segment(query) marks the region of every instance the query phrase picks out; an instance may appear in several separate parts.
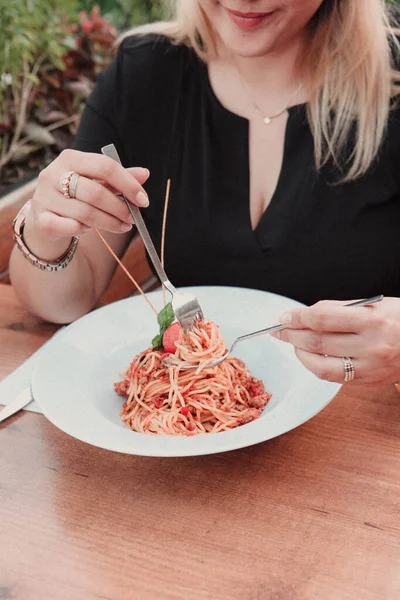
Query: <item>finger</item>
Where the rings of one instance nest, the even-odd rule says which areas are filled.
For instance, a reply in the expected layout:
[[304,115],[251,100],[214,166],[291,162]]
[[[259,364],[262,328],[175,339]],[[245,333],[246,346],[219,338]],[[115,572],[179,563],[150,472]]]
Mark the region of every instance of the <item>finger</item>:
[[134,178],[142,185],[147,181],[150,175],[150,171],[146,168],[138,167],[131,167],[126,169],[127,172],[130,176]]
[[76,199],[93,206],[114,217],[120,220],[121,223],[133,224],[133,219],[127,206],[123,199],[117,196],[100,183],[82,176],[78,177],[75,193],[75,197]]
[[[149,201],[146,193],[141,184],[122,166],[110,158],[99,154],[93,153],[81,152],[74,150],[64,150],[60,156],[60,160],[55,163],[58,176],[57,181],[62,176],[65,171],[74,171],[79,174],[91,179],[104,180],[111,186],[127,197],[130,201],[138,206],[148,206]],[[51,164],[48,172],[54,172]]]
[[93,227],[114,233],[118,233],[130,231],[132,228],[132,224],[122,222],[117,218],[105,212],[90,204],[73,199],[68,199],[68,205],[62,216],[71,218],[89,227]]
[[[311,353],[301,349],[296,349],[295,351],[297,356],[303,365],[320,379],[332,382],[344,383],[345,377],[345,373],[343,361],[339,358]],[[358,382],[363,381],[364,368],[361,361],[351,358],[354,367],[355,375],[354,381]]]
[[[149,170],[145,168],[139,167],[135,167],[129,168],[126,171],[142,185],[146,182],[150,174]],[[118,190],[103,180],[98,180],[101,184],[115,194],[117,194],[120,192]]]
[[62,217],[47,210],[43,210],[35,216],[35,220],[36,224],[41,231],[45,231],[48,235],[56,238],[59,237],[66,237],[79,236],[87,232],[90,228],[72,218]]
[[297,348],[302,349],[312,353],[336,357],[349,356],[358,356],[362,350],[362,343],[360,338],[357,334],[329,333],[319,332],[307,329],[305,330],[286,329],[274,333],[273,336],[282,341],[293,344]]
[[345,332],[357,333],[363,331],[367,326],[371,317],[372,311],[377,310],[375,305],[360,307],[347,307],[332,301],[322,301],[310,307],[296,310],[283,314],[280,319],[280,322],[288,327],[295,329],[304,329],[308,328],[316,331]]

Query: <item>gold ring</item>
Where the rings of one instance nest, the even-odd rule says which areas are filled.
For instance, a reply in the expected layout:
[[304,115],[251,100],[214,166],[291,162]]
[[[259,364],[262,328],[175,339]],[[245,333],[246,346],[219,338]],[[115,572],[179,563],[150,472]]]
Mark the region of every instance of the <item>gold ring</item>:
[[353,380],[355,376],[355,372],[353,363],[350,357],[342,357],[342,360],[344,364],[344,382],[348,382]]

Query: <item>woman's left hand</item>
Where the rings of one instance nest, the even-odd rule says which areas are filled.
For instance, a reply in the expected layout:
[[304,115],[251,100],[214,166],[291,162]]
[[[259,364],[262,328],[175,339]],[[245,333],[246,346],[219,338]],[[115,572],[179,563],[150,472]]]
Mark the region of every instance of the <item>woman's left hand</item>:
[[294,345],[297,356],[304,366],[320,378],[329,381],[343,383],[345,374],[342,357],[350,357],[354,367],[354,383],[371,386],[400,382],[400,298],[384,298],[380,303],[363,307],[344,307],[342,302],[330,301],[322,301],[310,307],[295,310],[281,316],[281,323],[289,328],[272,334],[276,338]]

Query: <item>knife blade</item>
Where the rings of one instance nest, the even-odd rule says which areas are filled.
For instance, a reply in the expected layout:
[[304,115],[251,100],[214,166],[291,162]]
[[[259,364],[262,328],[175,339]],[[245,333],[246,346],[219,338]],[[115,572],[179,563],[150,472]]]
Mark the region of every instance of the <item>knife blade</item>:
[[33,398],[31,391],[30,386],[22,391],[15,399],[4,408],[0,412],[0,423],[7,419],[15,414],[31,402]]

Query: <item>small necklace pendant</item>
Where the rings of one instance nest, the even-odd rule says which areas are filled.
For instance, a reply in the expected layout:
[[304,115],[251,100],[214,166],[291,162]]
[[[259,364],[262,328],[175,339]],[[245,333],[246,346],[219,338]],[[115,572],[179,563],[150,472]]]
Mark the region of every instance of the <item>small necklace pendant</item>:
[[267,116],[263,118],[264,122],[264,123],[268,125],[269,124],[273,121],[272,120],[270,117]]

